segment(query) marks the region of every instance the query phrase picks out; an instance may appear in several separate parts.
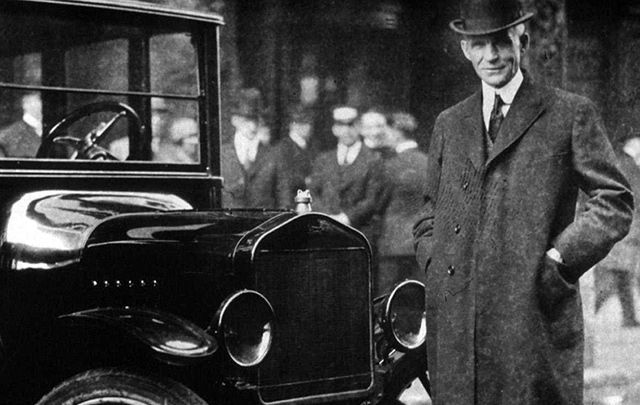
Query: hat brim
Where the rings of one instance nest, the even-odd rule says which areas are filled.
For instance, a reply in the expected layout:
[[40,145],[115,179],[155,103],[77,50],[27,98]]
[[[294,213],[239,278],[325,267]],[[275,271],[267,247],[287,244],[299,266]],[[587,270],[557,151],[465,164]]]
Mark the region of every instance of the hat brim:
[[449,25],[452,30],[459,34],[470,36],[478,36],[487,35],[499,32],[517,25],[525,22],[530,19],[534,16],[534,12],[529,12],[512,22],[506,25],[500,27],[494,28],[487,30],[476,30],[476,31],[464,29],[464,19],[458,19],[451,21]]

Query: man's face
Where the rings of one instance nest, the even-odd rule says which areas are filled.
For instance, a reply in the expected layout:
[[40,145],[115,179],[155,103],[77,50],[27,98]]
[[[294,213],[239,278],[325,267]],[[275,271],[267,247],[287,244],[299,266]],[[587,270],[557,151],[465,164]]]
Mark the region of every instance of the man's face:
[[252,140],[256,138],[258,134],[258,121],[255,119],[238,115],[232,115],[231,121],[237,133],[245,137],[250,140]]
[[376,148],[382,147],[385,142],[385,138],[387,127],[386,118],[382,114],[375,112],[368,112],[362,115],[360,130],[365,142],[369,147]]
[[291,122],[289,129],[290,133],[294,133],[298,136],[306,141],[310,140],[312,127],[310,123],[296,122]]
[[350,146],[354,144],[359,138],[358,132],[354,126],[342,123],[337,122],[336,121],[332,127],[332,131],[334,135],[338,138],[338,142],[346,146]]
[[507,84],[519,70],[523,52],[526,47],[527,38],[526,34],[522,37],[525,39],[522,44],[519,37],[512,31],[511,35],[507,29],[494,34],[482,36],[473,36],[465,38],[461,41],[461,45],[464,55],[472,64],[476,73],[482,81],[495,88],[500,88]]

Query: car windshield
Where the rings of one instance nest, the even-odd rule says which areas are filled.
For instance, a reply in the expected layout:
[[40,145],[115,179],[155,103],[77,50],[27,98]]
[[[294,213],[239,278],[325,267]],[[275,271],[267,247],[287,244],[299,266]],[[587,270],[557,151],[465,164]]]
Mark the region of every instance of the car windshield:
[[198,63],[193,31],[187,23],[168,26],[159,18],[124,18],[115,11],[102,12],[96,17],[96,11],[79,7],[55,8],[45,5],[29,8],[9,4],[0,5],[0,159],[48,159],[157,162],[161,163],[196,164],[200,162],[200,110]]

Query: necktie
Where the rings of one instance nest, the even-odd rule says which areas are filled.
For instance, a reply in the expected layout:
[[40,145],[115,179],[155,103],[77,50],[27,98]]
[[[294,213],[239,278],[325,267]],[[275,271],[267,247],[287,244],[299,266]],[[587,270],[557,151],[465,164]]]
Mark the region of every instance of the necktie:
[[501,98],[498,94],[496,94],[494,104],[491,113],[489,123],[488,134],[493,144],[495,140],[499,130],[501,124],[504,119],[502,108],[505,104]]

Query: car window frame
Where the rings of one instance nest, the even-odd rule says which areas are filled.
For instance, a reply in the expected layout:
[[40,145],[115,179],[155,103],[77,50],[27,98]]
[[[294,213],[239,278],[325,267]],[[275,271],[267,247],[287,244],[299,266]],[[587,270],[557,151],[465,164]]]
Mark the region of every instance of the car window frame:
[[141,160],[105,161],[22,158],[11,157],[0,159],[0,172],[35,171],[87,172],[89,174],[99,172],[119,173],[174,174],[219,176],[220,120],[219,55],[219,27],[224,23],[222,18],[216,14],[174,9],[153,4],[118,0],[108,2],[92,0],[73,1],[57,0],[9,0],[3,5],[10,6],[21,3],[26,7],[55,5],[65,7],[72,13],[79,7],[89,9],[97,14],[97,18],[105,16],[129,19],[144,18],[149,26],[160,27],[164,26],[185,27],[185,32],[193,33],[194,47],[197,59],[198,87],[196,95],[172,94],[147,91],[117,91],[94,89],[81,89],[50,86],[3,83],[4,87],[18,90],[49,91],[65,91],[71,93],[111,94],[120,96],[127,95],[146,97],[159,97],[167,99],[182,99],[195,101],[198,105],[198,124],[200,135],[200,159],[198,163],[180,163],[145,161]]

